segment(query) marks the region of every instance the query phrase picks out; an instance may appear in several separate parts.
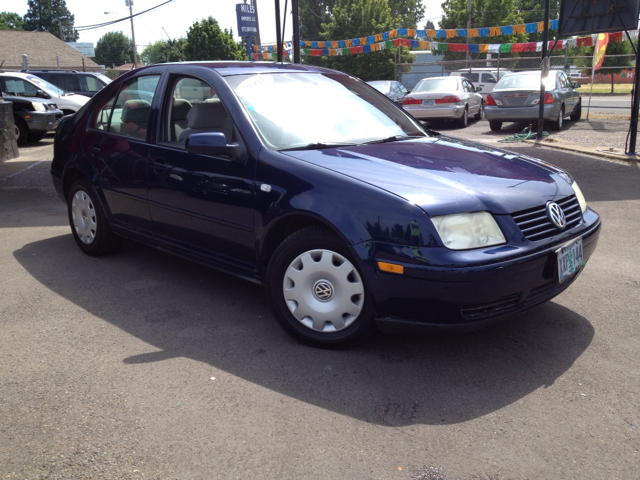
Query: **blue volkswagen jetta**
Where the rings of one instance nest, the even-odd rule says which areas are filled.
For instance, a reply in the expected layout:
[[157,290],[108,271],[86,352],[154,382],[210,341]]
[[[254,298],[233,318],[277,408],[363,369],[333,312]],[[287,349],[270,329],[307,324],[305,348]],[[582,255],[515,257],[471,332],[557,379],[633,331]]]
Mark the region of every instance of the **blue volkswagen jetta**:
[[57,192],[68,205],[69,220],[75,241],[84,253],[97,256],[113,252],[124,236],[264,285],[277,320],[288,333],[304,343],[331,348],[352,345],[379,329],[385,332],[411,332],[473,329],[506,318],[548,300],[567,288],[576,278],[595,249],[601,224],[598,215],[588,207],[578,185],[567,172],[536,159],[438,134],[426,128],[364,82],[341,72],[304,65],[238,62],[201,62],[157,65],[132,71],[103,89],[74,116],[63,120],[56,135],[52,175]]

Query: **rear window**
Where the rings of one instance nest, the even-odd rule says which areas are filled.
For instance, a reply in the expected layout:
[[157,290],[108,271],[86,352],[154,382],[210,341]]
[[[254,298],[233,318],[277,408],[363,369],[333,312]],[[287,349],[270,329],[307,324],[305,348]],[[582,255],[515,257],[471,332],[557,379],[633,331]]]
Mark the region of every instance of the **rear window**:
[[[498,83],[495,88],[498,89],[513,89],[536,90],[540,90],[540,73],[536,71],[536,73],[524,75],[512,75],[503,77]],[[556,78],[552,72],[545,82],[545,89],[549,90],[555,88]]]
[[454,91],[458,89],[458,80],[454,78],[447,78],[443,79],[442,78],[438,79],[424,79],[419,82],[413,90],[412,93],[423,92],[431,92],[450,91]]

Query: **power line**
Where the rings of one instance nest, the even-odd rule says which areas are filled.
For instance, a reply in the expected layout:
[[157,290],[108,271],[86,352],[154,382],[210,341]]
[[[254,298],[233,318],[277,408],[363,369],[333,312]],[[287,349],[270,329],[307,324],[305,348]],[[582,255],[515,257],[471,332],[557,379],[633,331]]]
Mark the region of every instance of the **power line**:
[[125,21],[148,12],[149,12],[174,1],[175,0],[167,0],[165,2],[143,11],[120,19],[102,23],[98,24],[76,27],[74,28],[78,31],[86,31],[101,28]]

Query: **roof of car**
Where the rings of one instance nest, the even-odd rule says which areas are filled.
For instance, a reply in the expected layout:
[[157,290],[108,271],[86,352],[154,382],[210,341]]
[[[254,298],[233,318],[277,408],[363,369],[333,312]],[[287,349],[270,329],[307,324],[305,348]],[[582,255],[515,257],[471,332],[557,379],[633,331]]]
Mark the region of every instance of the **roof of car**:
[[272,62],[225,61],[196,61],[194,62],[179,62],[167,64],[158,64],[153,66],[164,65],[190,65],[206,67],[217,71],[220,75],[225,76],[266,73],[281,72],[320,72],[324,73],[329,72],[340,73],[333,70],[308,65]]

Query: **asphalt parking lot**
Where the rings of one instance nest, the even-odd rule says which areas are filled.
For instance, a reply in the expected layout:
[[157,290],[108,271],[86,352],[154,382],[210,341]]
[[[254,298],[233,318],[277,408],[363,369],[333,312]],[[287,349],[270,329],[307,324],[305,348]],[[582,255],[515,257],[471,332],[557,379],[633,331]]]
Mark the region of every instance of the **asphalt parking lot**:
[[43,142],[21,150],[22,158],[0,166],[0,467],[1,478],[35,479],[144,478],[149,479],[306,478],[329,479],[433,479],[437,468],[446,479],[635,479],[640,469],[640,338],[638,331],[640,304],[640,169],[637,163],[619,163],[528,145],[508,145],[509,149],[538,157],[567,169],[577,180],[588,201],[604,220],[597,251],[573,286],[552,301],[509,322],[465,335],[424,337],[380,335],[364,345],[345,351],[325,351],[298,345],[283,332],[272,317],[261,287],[131,242],[111,257],[91,258],[80,253],[68,228],[65,206],[54,193],[48,172],[51,156],[51,136]]

